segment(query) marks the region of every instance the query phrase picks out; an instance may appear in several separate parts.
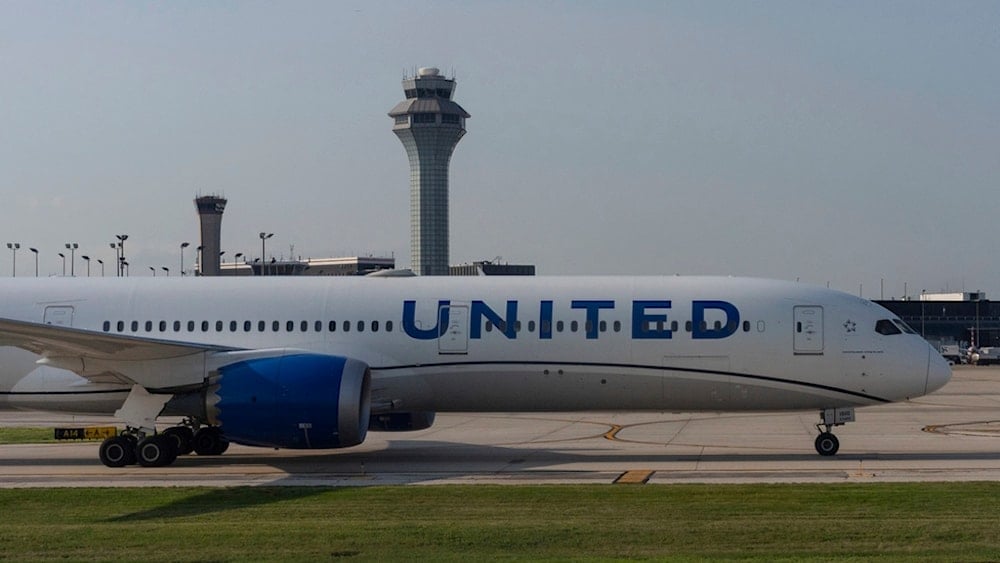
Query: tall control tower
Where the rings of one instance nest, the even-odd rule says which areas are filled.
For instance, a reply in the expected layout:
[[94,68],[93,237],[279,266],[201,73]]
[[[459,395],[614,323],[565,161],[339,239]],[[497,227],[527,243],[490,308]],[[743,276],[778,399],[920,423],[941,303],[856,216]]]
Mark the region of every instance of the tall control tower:
[[200,219],[201,231],[201,250],[199,258],[200,275],[207,276],[220,276],[221,220],[227,202],[225,198],[213,195],[196,197],[195,202]]
[[455,80],[443,77],[437,68],[420,68],[415,76],[404,78],[402,82],[406,99],[395,106],[388,114],[394,119],[393,131],[405,146],[410,165],[411,213],[411,258],[413,271],[419,275],[449,275],[449,204],[448,185],[449,163],[454,148],[465,133],[465,119],[471,117],[465,110],[451,99],[455,89]]

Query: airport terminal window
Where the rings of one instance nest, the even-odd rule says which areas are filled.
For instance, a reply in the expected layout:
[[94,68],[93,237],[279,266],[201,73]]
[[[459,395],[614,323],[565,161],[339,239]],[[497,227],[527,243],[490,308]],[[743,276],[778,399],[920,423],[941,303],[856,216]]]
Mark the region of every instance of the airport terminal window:
[[892,335],[901,334],[902,330],[894,324],[891,320],[885,319],[877,321],[875,328],[876,332],[883,335]]

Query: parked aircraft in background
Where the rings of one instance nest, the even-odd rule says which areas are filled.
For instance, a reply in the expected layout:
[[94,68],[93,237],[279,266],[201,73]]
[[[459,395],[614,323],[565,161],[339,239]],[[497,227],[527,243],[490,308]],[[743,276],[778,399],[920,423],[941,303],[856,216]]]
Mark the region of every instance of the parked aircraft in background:
[[[229,442],[280,448],[343,448],[362,443],[368,430],[401,431],[430,427],[436,412],[555,411],[756,411],[819,410],[815,448],[822,455],[834,455],[840,446],[831,428],[854,420],[854,407],[908,400],[936,390],[949,381],[951,370],[941,355],[885,308],[848,294],[798,283],[722,277],[214,278],[160,278],[5,279],[0,282],[0,407],[83,413],[114,413],[125,424],[124,432],[101,443],[100,458],[105,465],[165,466],[193,448],[200,454],[220,454]],[[158,431],[155,423],[160,415],[183,416],[183,424]]]

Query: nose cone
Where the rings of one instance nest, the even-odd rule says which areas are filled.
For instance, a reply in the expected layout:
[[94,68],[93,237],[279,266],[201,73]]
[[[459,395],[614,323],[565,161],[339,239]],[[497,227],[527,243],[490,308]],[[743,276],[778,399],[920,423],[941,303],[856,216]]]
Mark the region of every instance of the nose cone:
[[952,371],[946,360],[930,346],[928,346],[928,367],[925,394],[933,392],[941,388],[951,379]]

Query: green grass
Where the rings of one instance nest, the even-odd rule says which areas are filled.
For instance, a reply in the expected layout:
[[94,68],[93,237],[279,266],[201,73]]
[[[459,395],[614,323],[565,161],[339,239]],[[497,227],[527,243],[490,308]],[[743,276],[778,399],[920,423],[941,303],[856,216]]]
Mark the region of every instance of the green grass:
[[931,560],[992,561],[1000,558],[1000,484],[991,483],[768,485],[426,486],[347,488],[113,489],[0,490],[0,560],[119,560],[173,561],[290,560],[513,560],[644,559],[777,561],[830,560],[926,561]]
[[5,428],[0,428],[0,445],[5,444],[17,444],[34,443],[55,442],[53,428],[10,427]]

